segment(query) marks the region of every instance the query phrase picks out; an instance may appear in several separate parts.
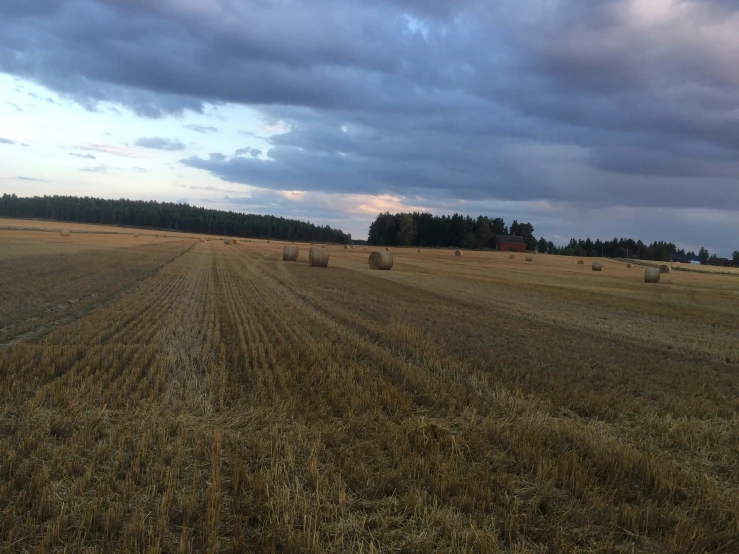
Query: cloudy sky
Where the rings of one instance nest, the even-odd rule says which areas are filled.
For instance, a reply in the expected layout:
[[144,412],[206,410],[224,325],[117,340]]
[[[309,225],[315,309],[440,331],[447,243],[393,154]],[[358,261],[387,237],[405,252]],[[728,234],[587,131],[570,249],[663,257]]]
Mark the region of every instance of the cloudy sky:
[[703,245],[726,256],[739,245],[739,3],[725,0],[313,0],[1,0],[0,5],[0,193],[86,195],[184,201],[196,205],[295,217],[339,227],[362,239],[378,211],[427,210],[436,213],[483,214],[533,222],[537,235],[562,243],[572,236],[610,238],[617,236],[673,241],[690,249]]

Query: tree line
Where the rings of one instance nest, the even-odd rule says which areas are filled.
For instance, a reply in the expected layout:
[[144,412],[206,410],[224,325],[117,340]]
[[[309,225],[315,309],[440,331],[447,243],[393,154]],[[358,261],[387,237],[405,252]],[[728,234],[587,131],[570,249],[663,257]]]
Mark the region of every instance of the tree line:
[[69,222],[123,226],[179,231],[191,233],[283,240],[315,242],[351,243],[351,235],[329,226],[320,226],[307,222],[268,215],[245,214],[236,212],[202,208],[185,204],[122,199],[112,200],[87,197],[61,196],[26,197],[4,194],[0,199],[0,216],[5,217],[55,220]]
[[609,241],[602,241],[598,239],[594,241],[589,238],[580,240],[572,238],[566,246],[560,247],[551,247],[548,251],[555,254],[583,257],[604,257],[631,258],[658,261],[669,261],[672,255],[679,252],[675,244],[669,242],[657,241],[647,244],[641,241],[628,238],[615,238]]
[[472,249],[495,248],[495,235],[515,235],[522,236],[529,250],[537,248],[537,242],[534,236],[534,226],[530,223],[520,223],[515,219],[508,227],[502,217],[490,218],[486,216],[473,217],[456,214],[449,216],[436,216],[426,212],[402,213],[393,214],[385,212],[378,215],[375,221],[371,223],[368,236],[368,244],[382,246],[458,247]]
[[[684,250],[678,248],[674,243],[661,241],[647,243],[629,238],[615,238],[611,240],[572,239],[565,245],[557,245],[543,237],[537,239],[534,235],[534,226],[530,223],[519,223],[516,219],[508,226],[501,217],[479,216],[475,218],[458,214],[437,216],[426,212],[396,213],[383,212],[370,225],[367,244],[379,246],[435,247],[449,247],[475,249],[495,248],[495,236],[500,235],[514,235],[523,237],[528,250],[557,255],[585,257],[616,257],[660,261],[669,261],[673,254],[685,254]],[[699,256],[704,260],[717,257],[701,247]],[[733,253],[733,263],[739,266],[739,250]]]

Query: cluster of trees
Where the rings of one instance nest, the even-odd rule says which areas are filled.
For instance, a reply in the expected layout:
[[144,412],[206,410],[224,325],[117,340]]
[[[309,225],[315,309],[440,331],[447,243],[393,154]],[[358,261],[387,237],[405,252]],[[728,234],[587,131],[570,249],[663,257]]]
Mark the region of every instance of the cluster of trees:
[[593,240],[589,238],[580,240],[572,238],[566,247],[555,247],[550,243],[548,243],[546,252],[563,255],[583,257],[627,257],[639,259],[661,261],[669,261],[672,255],[679,252],[675,244],[661,241],[656,241],[650,244],[646,244],[640,240],[621,238],[615,238],[610,241]]
[[87,197],[60,196],[26,197],[4,194],[0,199],[0,216],[35,219],[47,219],[71,222],[138,227],[196,233],[283,240],[350,243],[351,235],[327,226],[319,226],[306,222],[267,215],[259,215],[200,208],[185,204],[127,200],[110,200]]
[[489,218],[485,216],[474,218],[457,214],[450,216],[437,216],[424,212],[390,214],[386,212],[378,215],[376,219],[370,226],[367,244],[383,246],[459,247],[472,249],[495,248],[495,235],[521,235],[531,251],[537,247],[537,241],[534,236],[534,227],[529,223],[520,223],[514,220],[509,227],[502,218]]

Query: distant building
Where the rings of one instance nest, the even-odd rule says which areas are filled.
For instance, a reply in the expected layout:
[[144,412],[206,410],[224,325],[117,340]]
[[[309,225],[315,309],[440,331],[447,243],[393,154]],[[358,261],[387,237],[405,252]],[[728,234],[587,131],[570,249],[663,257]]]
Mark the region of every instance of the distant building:
[[732,265],[732,260],[731,260],[727,258],[709,258],[708,262],[708,265],[715,266],[723,266],[728,267]]
[[527,252],[527,247],[522,236],[500,235],[496,235],[495,239],[496,243],[496,249],[504,251]]
[[675,263],[696,264],[701,264],[701,258],[698,256],[692,255],[676,254],[671,255],[671,262]]

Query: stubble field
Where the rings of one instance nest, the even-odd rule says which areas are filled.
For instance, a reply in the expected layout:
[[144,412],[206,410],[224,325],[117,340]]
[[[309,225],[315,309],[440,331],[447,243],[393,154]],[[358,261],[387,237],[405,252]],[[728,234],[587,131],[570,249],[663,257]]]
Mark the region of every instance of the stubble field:
[[182,236],[162,238],[75,234],[65,240],[51,232],[0,230],[0,552],[737,552],[739,542],[739,277],[672,272],[658,285],[643,284],[643,269],[606,260],[600,274],[573,259],[538,255],[532,263],[500,253],[394,250],[395,264],[389,273],[367,269],[368,251],[331,246],[328,269],[307,267],[307,245],[300,245],[299,263],[282,262],[282,242],[201,242]]

